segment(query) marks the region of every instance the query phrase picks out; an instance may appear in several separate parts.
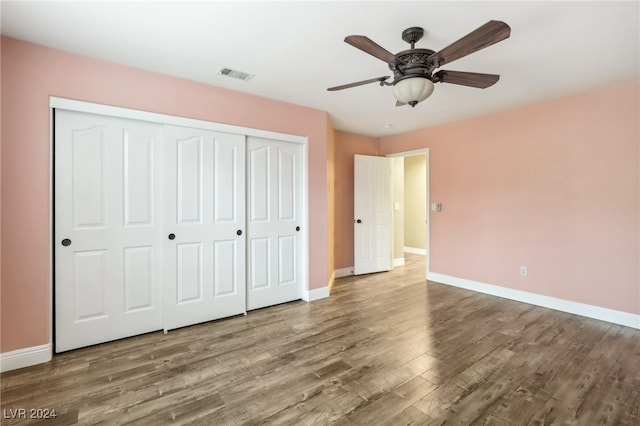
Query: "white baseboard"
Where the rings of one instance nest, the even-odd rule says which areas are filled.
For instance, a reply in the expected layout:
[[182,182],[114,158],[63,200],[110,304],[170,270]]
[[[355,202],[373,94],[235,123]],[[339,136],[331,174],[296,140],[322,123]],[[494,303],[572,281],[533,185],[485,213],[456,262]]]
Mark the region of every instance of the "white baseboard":
[[405,246],[404,248],[404,252],[415,254],[424,255],[426,255],[426,249],[425,249],[410,247]]
[[16,350],[0,354],[0,372],[4,372],[47,362],[52,359],[52,349],[50,344],[45,344]]
[[633,328],[640,329],[640,315],[567,300],[494,285],[446,275],[433,272],[429,272],[427,278],[428,280],[491,295],[539,306],[582,316],[617,324]]
[[335,279],[353,275],[354,275],[353,266],[345,268],[337,269],[334,272]]
[[302,299],[307,302],[311,302],[317,300],[329,297],[329,287],[323,287],[310,290],[304,290],[303,293]]
[[393,259],[393,267],[400,266],[401,266],[405,265],[405,261],[404,257],[400,258],[397,258]]

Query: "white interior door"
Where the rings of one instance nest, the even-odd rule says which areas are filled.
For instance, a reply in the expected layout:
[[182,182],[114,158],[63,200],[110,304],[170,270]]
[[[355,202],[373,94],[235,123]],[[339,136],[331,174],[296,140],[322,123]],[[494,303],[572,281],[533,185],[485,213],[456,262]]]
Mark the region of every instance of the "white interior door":
[[211,132],[207,130],[173,126],[165,126],[165,191],[166,197],[165,274],[165,330],[235,315],[245,312],[245,139],[242,135]]
[[55,115],[55,325],[55,351],[59,352],[156,330],[162,329],[161,224],[161,192],[159,174],[161,164],[162,126],[144,122],[62,110],[56,110]]
[[391,185],[391,167],[389,158],[359,155],[355,155],[354,164],[354,275],[392,270],[392,208]]
[[302,148],[300,144],[254,137],[248,137],[248,144],[248,260],[249,266],[248,271],[247,310],[255,309],[299,299],[302,297],[302,260],[303,252],[302,211],[303,204],[302,169],[303,165]]

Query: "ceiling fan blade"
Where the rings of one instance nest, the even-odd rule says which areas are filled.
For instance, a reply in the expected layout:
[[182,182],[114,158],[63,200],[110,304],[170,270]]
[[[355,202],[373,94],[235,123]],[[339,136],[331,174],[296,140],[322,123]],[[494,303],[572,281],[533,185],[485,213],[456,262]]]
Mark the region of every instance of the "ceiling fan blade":
[[347,37],[343,40],[349,44],[389,64],[393,66],[396,65],[396,59],[395,55],[385,49],[367,37],[359,35],[352,35]]
[[384,76],[382,77],[374,78],[347,84],[333,87],[326,89],[329,91],[336,91],[367,84],[377,82],[381,82],[386,80],[390,78],[390,76]]
[[478,73],[454,71],[445,70],[441,70],[433,75],[434,81],[480,88],[486,88],[491,86],[499,80],[500,75]]
[[441,50],[431,55],[428,59],[437,59],[439,67],[475,52],[501,41],[509,37],[511,29],[507,24],[501,21],[492,20]]

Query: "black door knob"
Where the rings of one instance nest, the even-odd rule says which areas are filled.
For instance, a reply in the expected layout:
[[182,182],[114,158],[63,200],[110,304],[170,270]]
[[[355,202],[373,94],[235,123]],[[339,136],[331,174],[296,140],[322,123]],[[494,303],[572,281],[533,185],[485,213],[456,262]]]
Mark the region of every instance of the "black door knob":
[[356,222],[358,223],[362,223],[361,219],[357,219]]
[[174,240],[175,238],[175,234],[171,233],[168,235],[168,237],[170,240]]
[[237,230],[236,234],[239,236],[243,235],[242,234],[242,230]]
[[300,231],[300,226],[296,226],[295,230],[296,228],[296,231]]
[[71,240],[67,238],[66,238],[61,241],[61,244],[66,247],[71,245]]

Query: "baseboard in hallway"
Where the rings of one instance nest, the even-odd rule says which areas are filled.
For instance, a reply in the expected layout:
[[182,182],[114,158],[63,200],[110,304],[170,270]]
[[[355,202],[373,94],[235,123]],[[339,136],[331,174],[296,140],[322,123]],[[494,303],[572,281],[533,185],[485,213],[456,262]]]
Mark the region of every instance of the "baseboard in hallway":
[[425,255],[426,257],[426,249],[410,247],[406,246],[404,248],[404,252],[407,253],[422,255]]

